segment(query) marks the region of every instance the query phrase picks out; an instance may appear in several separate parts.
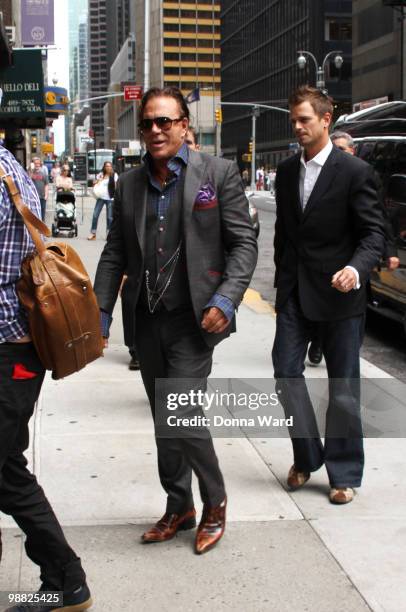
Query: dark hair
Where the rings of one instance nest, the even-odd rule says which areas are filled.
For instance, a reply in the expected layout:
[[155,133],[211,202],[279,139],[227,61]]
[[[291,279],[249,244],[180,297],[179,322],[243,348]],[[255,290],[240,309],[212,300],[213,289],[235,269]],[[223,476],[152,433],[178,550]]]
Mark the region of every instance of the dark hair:
[[106,164],[112,165],[111,166],[113,170],[113,176],[114,174],[114,168],[112,162],[108,161],[105,161],[103,164],[102,170],[102,174],[105,175],[106,173]]
[[188,130],[193,136],[194,141],[195,145],[198,145],[199,143],[199,136],[195,128],[189,125]]
[[333,101],[330,97],[319,89],[306,85],[302,85],[291,93],[288,99],[288,104],[290,108],[294,107],[306,101],[308,101],[317,115],[321,118],[326,113],[333,115]]
[[157,97],[161,97],[165,96],[174,98],[178,103],[181,114],[181,116],[186,118],[189,120],[190,115],[188,106],[184,98],[182,93],[179,88],[170,86],[162,88],[154,87],[147,90],[144,94],[141,101],[139,114],[140,120],[142,120],[145,108],[146,105],[151,98]]

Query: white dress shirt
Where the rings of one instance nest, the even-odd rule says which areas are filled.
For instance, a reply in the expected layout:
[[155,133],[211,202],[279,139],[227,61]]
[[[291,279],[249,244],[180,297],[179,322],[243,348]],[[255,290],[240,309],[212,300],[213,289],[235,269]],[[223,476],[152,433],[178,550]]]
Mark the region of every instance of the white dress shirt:
[[329,139],[327,144],[317,155],[307,162],[305,160],[305,153],[303,149],[300,161],[301,164],[300,169],[300,181],[299,185],[300,197],[303,210],[304,210],[309,199],[315,184],[324,165],[333,148],[331,140]]
[[[300,161],[300,170],[299,189],[302,208],[304,210],[310,197],[316,182],[325,163],[333,148],[333,145],[330,139],[326,145],[317,155],[307,162],[305,160],[305,153],[303,149]],[[352,266],[344,266],[349,269],[350,269],[355,273],[356,279],[356,284],[355,289],[360,289],[359,275],[358,271]]]

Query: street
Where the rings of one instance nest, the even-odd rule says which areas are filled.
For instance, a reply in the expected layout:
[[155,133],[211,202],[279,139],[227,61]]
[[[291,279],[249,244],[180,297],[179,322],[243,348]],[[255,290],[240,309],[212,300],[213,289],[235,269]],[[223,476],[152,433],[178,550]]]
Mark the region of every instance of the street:
[[[404,379],[406,370],[406,338],[401,325],[376,314],[368,312],[366,329],[361,356],[398,379]],[[259,248],[258,264],[251,283],[251,287],[260,293],[263,299],[274,305],[276,290],[273,286],[274,273],[273,250],[273,242],[275,218],[275,207],[274,198],[268,192],[258,193],[251,200],[258,209],[260,223]]]

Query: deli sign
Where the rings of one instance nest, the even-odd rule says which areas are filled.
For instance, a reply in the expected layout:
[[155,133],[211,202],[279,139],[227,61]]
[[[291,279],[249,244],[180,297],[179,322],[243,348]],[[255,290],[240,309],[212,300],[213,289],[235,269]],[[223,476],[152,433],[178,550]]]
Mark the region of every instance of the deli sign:
[[0,105],[0,126],[4,127],[11,123],[17,127],[23,128],[45,128],[44,80],[41,53],[41,49],[14,49],[12,54],[13,60],[12,65],[0,72],[0,87],[2,91],[2,97]]

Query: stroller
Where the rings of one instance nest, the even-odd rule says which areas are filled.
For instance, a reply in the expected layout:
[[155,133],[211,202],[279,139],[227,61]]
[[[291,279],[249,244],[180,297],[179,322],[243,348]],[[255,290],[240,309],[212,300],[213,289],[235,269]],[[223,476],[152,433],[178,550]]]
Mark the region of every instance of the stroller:
[[57,237],[61,231],[68,232],[68,237],[76,237],[78,234],[78,228],[76,218],[75,196],[73,192],[67,191],[58,191],[56,195],[56,201],[54,221],[52,224],[52,236]]

